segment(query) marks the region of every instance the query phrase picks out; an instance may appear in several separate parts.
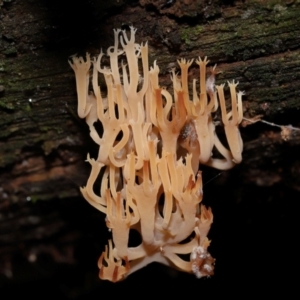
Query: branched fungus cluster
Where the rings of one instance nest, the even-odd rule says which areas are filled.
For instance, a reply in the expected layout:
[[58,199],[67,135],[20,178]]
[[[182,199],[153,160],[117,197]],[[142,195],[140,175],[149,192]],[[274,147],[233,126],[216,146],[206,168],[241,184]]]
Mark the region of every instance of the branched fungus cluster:
[[[202,205],[202,178],[198,166],[202,164],[223,170],[228,169],[241,162],[242,144],[238,126],[242,119],[242,92],[236,92],[237,83],[229,82],[231,101],[231,110],[227,113],[224,92],[224,85],[215,86],[215,68],[210,68],[210,76],[206,77],[208,59],[199,58],[196,62],[200,68],[199,83],[194,79],[190,89],[188,83],[188,70],[193,61],[179,60],[180,76],[172,70],[173,94],[159,86],[159,66],[155,63],[150,69],[148,63],[148,45],[135,43],[135,29],[131,28],[129,36],[125,31],[114,30],[114,45],[107,50],[110,63],[110,68],[101,66],[104,53],[101,52],[97,59],[72,57],[70,64],[75,73],[78,97],[78,116],[85,119],[90,129],[90,135],[99,148],[98,158],[93,159],[88,155],[87,160],[91,166],[91,173],[86,185],[81,191],[86,200],[97,209],[106,214],[106,224],[113,234],[99,260],[100,278],[116,282],[151,262],[159,262],[187,272],[193,273],[199,278],[213,274],[214,260],[208,252],[209,241],[207,235],[213,220],[212,210]],[[218,109],[219,103],[228,146],[225,147],[217,136],[212,114]],[[142,241],[137,247],[129,247],[128,243],[130,230],[138,230]],[[101,92],[98,80],[99,73],[104,77],[106,85],[105,93]],[[104,132],[98,132],[94,125],[100,121]],[[100,180],[100,189],[97,193],[94,188],[96,180]],[[91,81],[92,93],[89,93],[90,77]]]

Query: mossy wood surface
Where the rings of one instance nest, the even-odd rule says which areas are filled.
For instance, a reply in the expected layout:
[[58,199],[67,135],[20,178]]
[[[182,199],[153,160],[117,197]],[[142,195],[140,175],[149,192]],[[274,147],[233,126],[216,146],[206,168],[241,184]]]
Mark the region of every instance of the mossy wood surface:
[[[113,42],[113,27],[127,29],[131,25],[137,28],[137,41],[149,43],[150,66],[156,59],[161,71],[161,86],[171,87],[170,69],[177,66],[176,59],[183,58],[189,59],[208,56],[212,66],[217,63],[220,73],[217,77],[217,85],[232,79],[240,82],[239,89],[245,91],[244,117],[251,118],[261,115],[263,119],[277,124],[299,126],[300,101],[300,1],[172,1],[147,0],[133,1],[78,1],[67,1],[68,7],[58,1],[22,0],[0,1],[0,229],[0,253],[6,257],[0,264],[0,272],[5,273],[3,264],[9,261],[13,262],[12,253],[29,253],[32,245],[41,245],[47,237],[59,237],[66,248],[74,249],[74,241],[83,235],[81,226],[70,228],[69,213],[73,221],[80,219],[82,208],[87,220],[91,210],[86,207],[79,191],[79,186],[84,185],[89,173],[89,166],[84,162],[87,152],[96,153],[97,149],[90,140],[88,129],[84,121],[77,117],[77,101],[74,75],[66,60],[75,53],[83,55],[87,52],[97,56],[101,48],[105,51]],[[293,131],[288,141],[282,140],[279,128],[258,123],[241,129],[241,133],[244,140],[244,162],[234,170],[225,172],[206,187],[208,195],[215,196],[214,184],[222,191],[235,187],[228,196],[232,205],[258,197],[257,203],[268,198],[276,202],[299,194],[300,172],[299,148],[300,138],[297,131]],[[72,257],[57,250],[50,242],[52,249],[48,251],[55,262],[65,259],[72,264]],[[194,63],[190,69],[190,79],[198,76],[198,66]],[[219,173],[205,169],[207,181]],[[251,209],[255,212],[255,204],[250,204]],[[222,222],[216,207],[216,216]],[[49,204],[39,204],[43,199]],[[37,253],[45,251],[40,247]],[[71,205],[73,213],[68,212]],[[213,206],[218,203],[207,203]]]

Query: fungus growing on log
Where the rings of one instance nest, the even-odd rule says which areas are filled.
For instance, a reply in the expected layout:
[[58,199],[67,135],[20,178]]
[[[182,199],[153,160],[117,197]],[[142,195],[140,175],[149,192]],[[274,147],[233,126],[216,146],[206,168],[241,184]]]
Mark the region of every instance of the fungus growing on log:
[[[99,147],[98,157],[94,159],[88,155],[87,160],[91,166],[91,173],[86,185],[81,191],[86,200],[97,209],[106,214],[106,225],[112,232],[112,238],[99,259],[100,278],[115,282],[123,279],[128,275],[152,262],[159,262],[186,272],[193,273],[199,278],[212,275],[214,270],[214,260],[208,252],[210,242],[207,237],[213,218],[211,210],[202,204],[202,177],[198,167],[203,164],[223,170],[228,169],[241,162],[242,144],[238,126],[242,119],[242,92],[236,92],[237,83],[229,83],[231,102],[231,111],[227,112],[225,102],[224,85],[215,86],[215,67],[211,69],[210,77],[206,78],[208,60],[199,58],[196,62],[200,68],[199,89],[194,78],[190,92],[188,82],[188,69],[194,61],[178,60],[181,71],[180,77],[172,70],[173,95],[167,90],[159,86],[159,68],[155,60],[153,67],[148,67],[148,44],[137,44],[135,40],[136,29],[131,27],[129,36],[125,31],[114,30],[114,45],[107,50],[111,68],[103,67],[101,62],[104,55],[101,51],[97,59],[72,57],[70,63],[75,73],[78,98],[78,116],[85,118],[90,130],[90,136]],[[216,133],[212,114],[219,108],[219,102],[229,150],[222,144]],[[140,233],[142,242],[136,247],[128,246],[129,234],[132,228]],[[107,91],[104,98],[98,83],[98,75],[104,76]],[[93,123],[102,122],[103,132],[98,133]],[[98,194],[94,191],[94,183],[100,179],[100,190]],[[89,93],[90,66],[93,66],[91,79],[92,93]],[[184,260],[182,255],[188,255],[189,259]],[[218,153],[217,157],[212,153]]]

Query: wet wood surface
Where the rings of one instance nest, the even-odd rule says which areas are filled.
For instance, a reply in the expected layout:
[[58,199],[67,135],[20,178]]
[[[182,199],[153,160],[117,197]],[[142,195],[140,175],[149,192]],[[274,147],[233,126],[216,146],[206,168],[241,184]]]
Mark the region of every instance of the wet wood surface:
[[[171,87],[170,70],[179,58],[194,59],[205,56],[222,71],[217,78],[218,84],[235,79],[246,94],[244,102],[244,116],[250,119],[259,116],[264,120],[281,125],[291,125],[295,128],[288,133],[287,140],[282,139],[282,128],[261,123],[240,127],[244,145],[244,162],[231,171],[220,172],[204,168],[204,204],[214,207],[215,223],[212,233],[214,256],[221,261],[217,277],[210,282],[210,286],[219,281],[232,262],[236,269],[235,276],[245,268],[239,267],[239,259],[247,270],[255,260],[263,264],[262,255],[268,256],[279,240],[291,239],[283,245],[292,247],[295,228],[300,225],[296,222],[295,201],[299,200],[300,183],[299,136],[300,82],[300,6],[298,1],[168,1],[162,0],[118,1],[70,1],[64,6],[58,1],[4,1],[0,2],[0,282],[8,291],[15,284],[31,283],[39,278],[41,283],[57,274],[62,266],[69,266],[62,272],[77,274],[82,280],[77,288],[61,279],[67,300],[74,294],[78,299],[88,290],[87,277],[91,278],[90,287],[103,288],[104,283],[98,283],[96,263],[109,234],[105,228],[103,216],[85,203],[78,188],[85,184],[90,168],[84,161],[88,152],[96,153],[97,149],[90,139],[87,125],[76,116],[76,90],[73,72],[68,64],[68,57],[76,53],[83,55],[87,52],[97,56],[101,48],[105,51],[113,42],[113,28],[127,29],[130,25],[137,28],[137,41],[149,43],[150,65],[156,59],[161,71],[161,86]],[[194,62],[189,73],[190,79],[198,76],[198,66]],[[254,255],[250,261],[245,258],[256,251],[259,242],[263,253]],[[237,260],[228,261],[231,251],[239,252]],[[273,270],[271,255],[266,261],[268,272]],[[178,280],[178,275],[165,272],[164,276]],[[57,294],[61,293],[60,285],[55,285]],[[36,269],[44,267],[43,275]],[[276,265],[279,273],[285,271]],[[145,270],[141,276],[150,276]]]

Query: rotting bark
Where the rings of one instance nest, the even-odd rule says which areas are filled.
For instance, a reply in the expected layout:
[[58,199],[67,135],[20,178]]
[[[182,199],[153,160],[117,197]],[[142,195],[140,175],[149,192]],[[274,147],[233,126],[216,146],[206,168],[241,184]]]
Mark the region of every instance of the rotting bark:
[[[191,17],[184,22],[180,19],[173,19],[138,6],[126,6],[120,15],[110,17],[93,29],[95,35],[88,45],[80,45],[77,49],[92,52],[103,42],[104,50],[112,40],[112,28],[132,24],[138,28],[138,40],[149,41],[151,60],[158,60],[162,75],[161,86],[170,86],[169,70],[180,56],[189,59],[207,55],[213,65],[218,62],[218,69],[223,72],[218,77],[218,82],[235,79],[240,82],[240,89],[245,90],[245,116],[252,117],[260,113],[272,120],[288,111],[299,109],[299,105],[300,55],[299,51],[300,37],[300,23],[296,21],[300,11],[300,7],[296,4],[288,6],[253,4],[238,4],[232,7],[223,7],[215,18],[208,21],[202,14],[200,23],[192,26],[188,24],[197,21]],[[59,32],[65,23],[61,24],[60,15],[53,19],[56,12],[41,4],[32,8],[15,1],[2,8],[1,81],[2,90],[0,99],[1,119],[1,145],[0,166],[14,174],[14,168],[20,169],[19,164],[26,164],[27,157],[41,156],[48,161],[49,157],[53,157],[49,170],[54,166],[82,161],[82,145],[87,132],[84,123],[76,120],[75,112],[76,100],[73,75],[66,61],[68,56],[74,53],[75,44],[80,43],[85,32],[90,36],[91,27],[82,28],[75,41],[71,34],[64,32],[60,37]],[[51,198],[58,195],[33,194],[26,188],[22,197],[29,195],[34,198]],[[45,162],[35,161],[36,169],[45,170]],[[6,173],[4,181],[5,193],[9,192],[5,182],[12,182]],[[191,77],[197,76],[197,69],[195,65],[190,70]],[[21,21],[16,21],[21,6],[24,10]],[[23,166],[23,171],[18,171],[24,176],[29,169]],[[68,39],[73,43],[71,48],[67,46]],[[14,186],[9,194],[14,195]],[[68,190],[59,192],[68,195]],[[171,7],[164,10],[169,14]],[[89,25],[96,25],[91,20]]]
[[[72,263],[72,255],[66,249],[73,249],[76,239],[82,238],[84,230],[72,227],[69,232],[70,221],[65,216],[68,212],[71,218],[80,218],[79,212],[70,212],[59,204],[57,198],[78,210],[86,210],[84,221],[89,219],[89,209],[83,206],[78,186],[85,184],[89,170],[88,165],[83,163],[87,152],[95,152],[85,123],[76,116],[76,98],[74,74],[67,63],[67,58],[76,52],[98,54],[100,47],[104,50],[113,43],[112,29],[121,27],[125,29],[131,25],[137,27],[138,42],[149,41],[151,63],[156,59],[161,70],[161,86],[170,87],[169,70],[179,58],[194,58],[208,56],[212,65],[218,62],[218,69],[223,72],[218,75],[217,83],[235,79],[240,82],[239,88],[246,92],[244,104],[246,118],[262,115],[264,119],[286,125],[291,124],[299,128],[300,37],[300,6],[298,1],[257,1],[235,2],[228,6],[219,1],[175,1],[166,5],[166,1],[110,1],[110,7],[103,7],[102,1],[91,1],[66,9],[57,1],[16,1],[4,1],[0,7],[0,181],[0,240],[2,259],[0,263],[0,272],[8,276],[13,254],[20,252],[29,260],[33,248],[39,253],[49,253],[56,262],[65,260]],[[299,191],[300,162],[298,157],[300,138],[297,132],[293,132],[289,141],[283,141],[277,128],[261,124],[256,124],[241,129],[245,144],[243,163],[234,170],[225,173],[213,183],[222,191],[239,186],[231,195],[234,203],[243,201],[252,208],[248,201],[250,197],[257,197],[256,204],[266,195],[275,202]],[[42,247],[49,236],[61,239],[63,247],[58,251],[48,239],[47,241],[54,250],[49,251]],[[190,70],[191,78],[199,75],[195,63]],[[216,197],[208,185],[204,194]],[[216,173],[207,169],[207,182]],[[44,205],[49,206],[49,212],[43,210]],[[48,200],[47,204],[39,204],[41,200]]]

